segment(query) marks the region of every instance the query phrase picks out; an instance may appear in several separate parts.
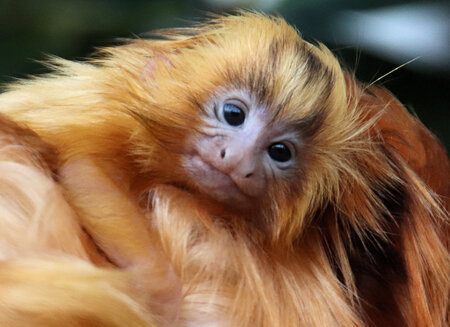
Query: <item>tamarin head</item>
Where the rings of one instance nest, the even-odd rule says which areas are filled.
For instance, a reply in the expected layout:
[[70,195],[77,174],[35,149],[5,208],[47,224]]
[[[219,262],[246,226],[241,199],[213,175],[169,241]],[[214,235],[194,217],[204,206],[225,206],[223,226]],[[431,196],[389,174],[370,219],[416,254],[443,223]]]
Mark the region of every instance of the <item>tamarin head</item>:
[[[356,114],[349,106],[343,72],[333,55],[322,45],[315,46],[303,40],[296,30],[281,19],[250,13],[244,13],[239,16],[221,17],[194,28],[164,31],[162,35],[168,39],[159,41],[138,40],[123,48],[113,50],[113,57],[119,57],[123,67],[136,67],[135,75],[137,85],[127,86],[142,99],[130,111],[146,127],[146,131],[160,147],[149,146],[149,136],[135,138],[136,147],[141,147],[140,159],[145,165],[140,168],[160,179],[164,176],[166,182],[185,188],[208,200],[222,205],[231,210],[257,213],[270,212],[269,216],[281,220],[286,216],[284,225],[301,224],[302,219],[321,201],[337,193],[340,175],[348,161],[341,149],[348,149],[361,128]],[[155,158],[166,163],[157,165],[149,162]],[[286,221],[296,219],[296,223]]]

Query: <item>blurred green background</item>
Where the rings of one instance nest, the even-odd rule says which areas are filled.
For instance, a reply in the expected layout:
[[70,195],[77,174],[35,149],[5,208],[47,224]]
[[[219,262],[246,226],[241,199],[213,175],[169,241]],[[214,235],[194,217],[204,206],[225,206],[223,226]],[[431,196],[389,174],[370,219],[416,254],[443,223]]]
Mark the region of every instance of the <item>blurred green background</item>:
[[237,8],[249,8],[280,15],[299,28],[306,40],[323,42],[338,56],[346,67],[354,70],[357,77],[364,82],[371,82],[410,60],[415,60],[377,82],[388,88],[436,134],[450,148],[450,6],[448,1],[434,1],[336,0],[154,0],[0,0],[0,83],[4,84],[16,78],[23,78],[31,74],[39,74],[47,71],[37,61],[45,58],[46,53],[69,59],[81,60],[99,47],[115,44],[117,38],[130,37],[158,28],[187,25],[191,21],[199,20],[208,12],[231,12]]

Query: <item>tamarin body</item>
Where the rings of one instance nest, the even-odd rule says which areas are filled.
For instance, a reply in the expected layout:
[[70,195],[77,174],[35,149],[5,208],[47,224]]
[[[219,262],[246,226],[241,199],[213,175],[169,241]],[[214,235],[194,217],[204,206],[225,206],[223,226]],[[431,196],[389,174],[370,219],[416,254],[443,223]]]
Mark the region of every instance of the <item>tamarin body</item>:
[[0,174],[1,225],[0,238],[0,326],[343,326],[447,326],[449,317],[450,264],[446,240],[448,233],[449,160],[441,144],[388,93],[378,87],[361,85],[345,72],[328,49],[305,42],[284,20],[253,13],[242,13],[236,16],[218,17],[196,27],[162,31],[163,40],[133,40],[121,46],[103,49],[98,57],[83,63],[53,59],[51,75],[13,84],[0,97],[0,159],[5,168]]

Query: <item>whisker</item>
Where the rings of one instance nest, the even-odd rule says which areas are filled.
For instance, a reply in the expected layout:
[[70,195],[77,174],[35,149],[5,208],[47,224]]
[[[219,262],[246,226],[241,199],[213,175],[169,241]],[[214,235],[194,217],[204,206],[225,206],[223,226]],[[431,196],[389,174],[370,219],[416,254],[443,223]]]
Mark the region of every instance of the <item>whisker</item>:
[[421,58],[422,57],[418,57],[414,58],[393,69],[385,74],[376,79],[368,85],[371,86],[375,84],[386,77],[390,75],[396,71],[413,62]]

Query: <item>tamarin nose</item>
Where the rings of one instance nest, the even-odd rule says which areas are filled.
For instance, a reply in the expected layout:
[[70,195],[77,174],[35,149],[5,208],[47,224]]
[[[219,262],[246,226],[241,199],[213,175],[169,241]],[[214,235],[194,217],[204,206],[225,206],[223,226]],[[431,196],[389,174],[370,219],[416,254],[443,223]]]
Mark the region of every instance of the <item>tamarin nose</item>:
[[220,150],[221,165],[224,169],[224,172],[239,178],[250,178],[254,175],[255,163],[255,159],[251,152],[244,149],[230,149],[224,148]]

